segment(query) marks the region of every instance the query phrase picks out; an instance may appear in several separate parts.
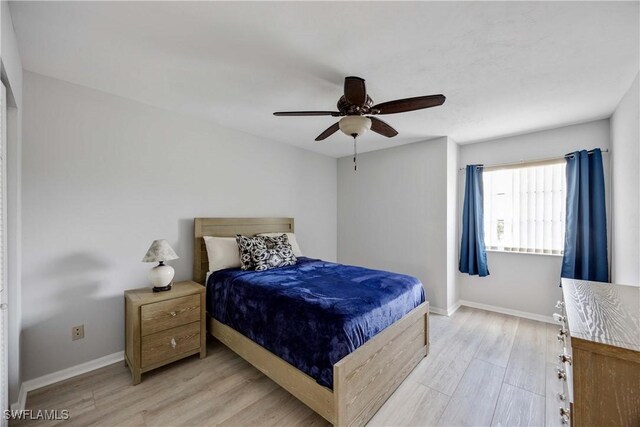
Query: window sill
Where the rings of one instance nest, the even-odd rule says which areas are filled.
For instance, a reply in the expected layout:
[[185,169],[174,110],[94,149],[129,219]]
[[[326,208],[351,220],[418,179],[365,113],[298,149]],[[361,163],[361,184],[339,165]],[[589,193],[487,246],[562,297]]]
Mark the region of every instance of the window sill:
[[506,254],[527,255],[543,256],[554,257],[558,257],[562,258],[564,254],[551,254],[545,253],[525,252],[509,251],[493,249],[486,249],[486,252],[497,253]]

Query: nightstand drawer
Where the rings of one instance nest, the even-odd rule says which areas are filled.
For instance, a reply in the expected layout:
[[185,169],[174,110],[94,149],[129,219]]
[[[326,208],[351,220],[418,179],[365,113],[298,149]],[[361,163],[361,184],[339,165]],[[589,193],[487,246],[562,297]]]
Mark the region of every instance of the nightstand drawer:
[[201,325],[199,321],[193,323],[162,331],[151,335],[143,336],[141,346],[141,366],[143,369],[151,365],[165,361],[188,351],[200,348],[200,335]]
[[200,295],[190,295],[182,297],[160,302],[143,305],[141,308],[141,334],[144,336],[200,320]]

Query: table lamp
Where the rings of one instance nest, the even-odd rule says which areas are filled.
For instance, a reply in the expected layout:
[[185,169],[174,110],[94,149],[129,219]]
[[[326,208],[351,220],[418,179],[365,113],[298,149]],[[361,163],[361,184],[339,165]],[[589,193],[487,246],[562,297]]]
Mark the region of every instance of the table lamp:
[[165,261],[175,260],[179,258],[169,244],[167,240],[163,239],[153,241],[142,261],[143,262],[159,262],[159,264],[151,269],[149,273],[149,278],[153,287],[153,292],[171,291],[171,286],[175,273],[173,267],[164,264]]

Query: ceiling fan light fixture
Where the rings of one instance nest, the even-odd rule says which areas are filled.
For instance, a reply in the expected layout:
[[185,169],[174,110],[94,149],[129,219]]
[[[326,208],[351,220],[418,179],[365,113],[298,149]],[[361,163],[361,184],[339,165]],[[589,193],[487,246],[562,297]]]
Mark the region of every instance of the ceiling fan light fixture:
[[358,136],[362,136],[365,132],[371,128],[372,122],[370,118],[364,116],[352,115],[350,116],[346,116],[340,119],[339,123],[339,127],[342,132],[347,135],[353,137]]

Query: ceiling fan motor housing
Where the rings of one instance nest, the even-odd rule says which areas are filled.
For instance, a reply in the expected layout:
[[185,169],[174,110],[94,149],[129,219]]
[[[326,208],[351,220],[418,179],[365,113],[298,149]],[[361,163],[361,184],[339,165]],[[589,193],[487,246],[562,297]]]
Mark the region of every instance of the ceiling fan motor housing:
[[362,105],[356,105],[349,102],[344,95],[338,100],[337,107],[340,113],[344,115],[367,114],[371,112],[371,108],[373,105],[373,100],[367,95],[365,103]]

